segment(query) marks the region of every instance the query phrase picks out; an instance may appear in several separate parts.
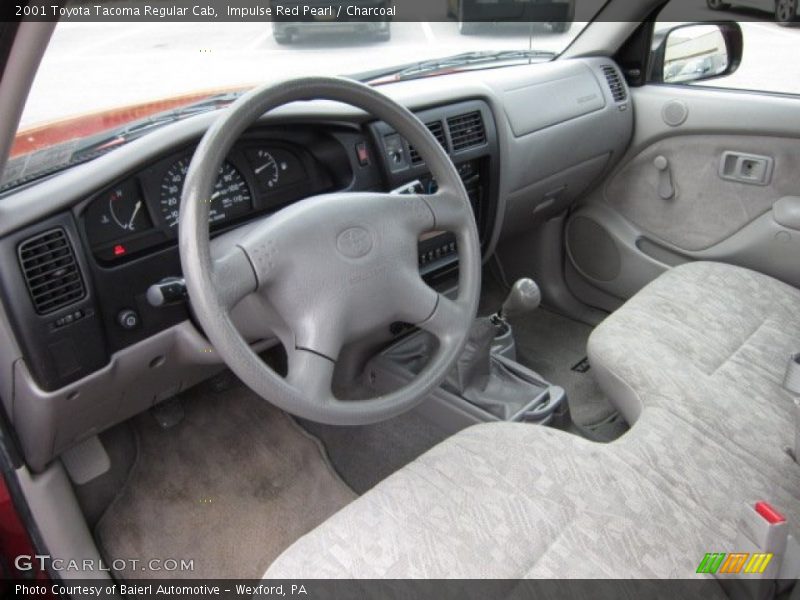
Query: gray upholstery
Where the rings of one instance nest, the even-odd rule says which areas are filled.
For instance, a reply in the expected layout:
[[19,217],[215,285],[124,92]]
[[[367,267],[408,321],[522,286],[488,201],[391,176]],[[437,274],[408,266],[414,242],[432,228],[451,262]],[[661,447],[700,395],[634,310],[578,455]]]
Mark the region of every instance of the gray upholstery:
[[673,268],[643,289],[594,331],[588,342],[589,357],[604,390],[633,427],[640,413],[654,407],[663,408],[708,440],[714,440],[760,472],[764,472],[797,494],[799,469],[784,450],[793,443],[794,425],[791,411],[792,399],[781,385],[790,354],[800,350],[800,291],[771,278],[745,269],[717,263],[697,262]]
[[521,424],[478,424],[450,438],[348,506],[287,550],[267,571],[267,578],[302,577],[692,577],[706,551],[734,551],[737,518],[742,504],[767,499],[786,514],[795,533],[800,531],[800,469],[782,450],[793,427],[780,383],[787,353],[800,338],[800,292],[760,275],[725,265],[699,263],[676,268],[654,282],[597,328],[590,340],[590,356],[610,399],[625,398],[620,407],[633,422],[629,433],[605,446],[560,431]]

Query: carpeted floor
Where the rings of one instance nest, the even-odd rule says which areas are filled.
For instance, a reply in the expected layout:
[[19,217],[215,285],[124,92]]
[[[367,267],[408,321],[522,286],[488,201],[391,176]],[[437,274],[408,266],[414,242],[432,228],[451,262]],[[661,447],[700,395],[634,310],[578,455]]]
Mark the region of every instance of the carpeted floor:
[[362,494],[384,479],[448,437],[448,433],[422,417],[413,410],[387,421],[367,426],[339,427],[304,421],[300,421],[301,425],[323,442],[335,467],[342,477],[356,493]]
[[[149,412],[132,420],[138,443],[138,457],[125,486],[97,524],[96,537],[108,565],[116,558],[149,560],[153,558],[194,560],[193,572],[171,572],[170,577],[205,578],[259,578],[283,549],[357,497],[332,469],[320,443],[296,425],[294,421],[238,383],[227,390],[216,393],[206,384],[184,396],[185,419],[170,429],[162,429]],[[124,579],[164,576],[163,571],[120,571],[116,574]]]

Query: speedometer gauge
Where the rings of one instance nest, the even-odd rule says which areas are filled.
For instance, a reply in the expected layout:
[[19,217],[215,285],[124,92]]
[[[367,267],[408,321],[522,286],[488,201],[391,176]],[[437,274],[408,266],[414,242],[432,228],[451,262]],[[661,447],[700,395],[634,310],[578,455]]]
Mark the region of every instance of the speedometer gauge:
[[[212,223],[228,220],[247,213],[252,205],[252,197],[250,189],[240,172],[231,163],[226,161],[220,168],[219,175],[212,193],[209,220]],[[170,228],[176,227],[178,223],[181,195],[191,157],[184,157],[173,164],[165,174],[161,183],[160,206],[161,215]]]

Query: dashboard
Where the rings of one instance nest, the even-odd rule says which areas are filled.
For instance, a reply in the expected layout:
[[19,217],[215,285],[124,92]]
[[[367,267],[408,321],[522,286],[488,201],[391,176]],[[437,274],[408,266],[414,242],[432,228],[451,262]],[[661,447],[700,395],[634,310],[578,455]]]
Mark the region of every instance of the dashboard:
[[[207,112],[164,126],[87,162],[0,194],[0,367],[13,376],[0,378],[0,396],[19,436],[27,462],[37,470],[75,442],[123,420],[213,375],[224,367],[192,317],[190,305],[181,293],[181,264],[177,242],[180,195],[193,152],[217,115]],[[380,89],[412,110],[448,153],[462,178],[476,219],[484,258],[535,232],[536,225],[563,212],[617,163],[632,139],[633,109],[617,68],[609,59],[598,57],[463,73],[390,84]],[[314,100],[287,106],[263,117],[241,136],[222,164],[211,200],[210,235],[224,235],[312,195],[343,191],[430,193],[437,188],[418,152],[390,127],[355,108]],[[455,284],[459,249],[450,233],[433,231],[422,236],[418,245],[419,272],[433,286],[446,290]],[[259,327],[262,305],[256,297],[247,297],[231,315],[244,336],[259,349],[272,342],[274,334]],[[154,303],[147,293],[155,286],[169,293],[169,302]],[[403,331],[402,323],[380,334],[387,340]]]
[[[44,390],[58,389],[105,366],[114,354],[192,318],[183,285],[177,239],[182,189],[199,137],[187,143],[171,145],[76,204],[72,211],[53,217],[30,230],[21,230],[0,244],[15,250],[21,267],[0,274],[4,289],[17,292],[9,304],[33,376]],[[385,123],[310,122],[271,126],[255,126],[243,134],[223,161],[211,198],[209,225],[212,237],[261,218],[302,199],[334,191],[373,191],[403,193],[432,193],[437,187],[421,158],[410,145]],[[454,160],[469,193],[482,241],[488,240],[493,225],[498,179],[497,140],[493,116],[486,102],[473,100],[424,110],[417,113]],[[457,249],[454,236],[447,232],[429,232],[419,239],[419,269],[430,283],[452,276],[457,266]]]

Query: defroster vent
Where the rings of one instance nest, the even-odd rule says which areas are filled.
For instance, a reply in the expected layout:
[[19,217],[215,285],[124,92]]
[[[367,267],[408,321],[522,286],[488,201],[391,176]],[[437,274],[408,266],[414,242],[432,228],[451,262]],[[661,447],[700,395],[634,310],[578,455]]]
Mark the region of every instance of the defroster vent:
[[71,244],[63,228],[56,228],[30,238],[19,245],[18,253],[19,260],[33,304],[37,313],[42,315],[51,313],[84,298],[86,291],[84,282]]

